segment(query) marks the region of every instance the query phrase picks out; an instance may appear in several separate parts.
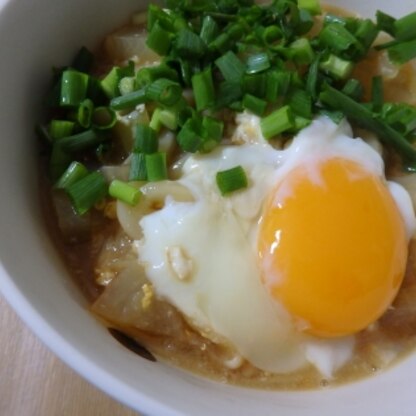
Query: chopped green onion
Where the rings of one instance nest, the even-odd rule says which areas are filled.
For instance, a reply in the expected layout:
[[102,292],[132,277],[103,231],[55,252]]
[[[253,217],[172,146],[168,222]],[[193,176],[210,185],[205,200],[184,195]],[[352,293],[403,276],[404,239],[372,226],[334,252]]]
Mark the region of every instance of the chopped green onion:
[[364,93],[363,87],[360,81],[356,79],[352,78],[347,81],[342,90],[342,92],[351,98],[357,101],[361,101],[362,98]]
[[230,37],[228,33],[223,32],[208,45],[210,50],[215,50],[223,54],[230,50],[234,42],[232,38]]
[[310,95],[305,90],[297,89],[291,93],[289,100],[289,104],[291,109],[293,113],[305,119],[312,120],[312,99]]
[[416,39],[411,41],[400,43],[392,46],[388,48],[388,54],[391,61],[397,64],[403,64],[407,62],[416,57]]
[[217,100],[214,106],[219,109],[226,107],[230,105],[237,100],[241,99],[242,95],[242,88],[240,82],[233,82],[225,81],[219,85],[219,88],[217,96]]
[[318,92],[318,88],[319,68],[321,59],[321,55],[317,55],[311,64],[308,71],[306,78],[306,91],[315,99],[317,98]]
[[355,122],[362,127],[366,128],[376,133],[384,143],[393,147],[406,160],[412,162],[416,162],[416,150],[401,134],[391,127],[385,122],[375,117],[372,112],[363,105],[358,103],[341,92],[327,85],[324,90],[320,95],[321,102],[338,111],[343,112],[346,117]]
[[76,118],[79,125],[84,128],[86,129],[90,127],[91,125],[92,114],[94,109],[94,105],[92,101],[92,100],[88,99],[83,100],[78,107],[77,114]]
[[77,71],[73,70],[67,70],[62,73],[60,96],[60,106],[68,106],[75,107],[81,104],[82,101],[86,98],[88,86],[89,78],[87,74]]
[[179,31],[176,37],[175,44],[175,49],[179,56],[187,58],[198,58],[202,57],[206,50],[206,45],[197,34],[188,29],[183,29]]
[[313,15],[318,15],[321,13],[321,9],[319,0],[298,0],[298,6],[300,9],[304,9],[308,11]]
[[228,51],[227,53],[223,55],[215,61],[216,66],[218,67],[225,80],[231,82],[240,82],[245,72],[245,66],[237,56],[232,51]]
[[182,89],[180,85],[176,82],[164,78],[160,78],[148,86],[146,90],[146,98],[151,101],[154,101],[163,105],[168,106],[173,106],[181,98],[182,94]]
[[117,121],[117,117],[115,111],[108,107],[102,106],[94,109],[92,116],[92,127],[99,130],[105,130],[110,129],[115,126]]
[[262,72],[266,70],[271,66],[268,54],[262,52],[248,57],[247,62],[246,73],[249,74],[256,74],[260,72]]
[[304,118],[300,116],[295,115],[294,120],[294,126],[293,131],[296,132],[297,132],[305,128],[311,124],[312,120],[308,118]]
[[218,25],[214,19],[209,15],[208,15],[204,17],[202,24],[200,35],[201,40],[207,45],[211,43],[217,36],[220,30]]
[[262,33],[261,37],[262,37],[263,42],[267,45],[271,46],[271,45],[282,37],[282,32],[278,26],[274,25],[269,25],[271,26],[266,27]]
[[55,185],[55,188],[60,189],[65,189],[72,185],[83,178],[89,174],[88,169],[82,164],[80,162],[74,161],[69,166],[63,174],[59,179]]
[[384,101],[383,86],[383,80],[381,76],[374,76],[372,79],[372,88],[371,92],[372,98],[373,111],[376,112],[380,112],[383,106]]
[[120,94],[119,85],[121,80],[125,77],[130,77],[134,76],[134,63],[131,61],[129,61],[128,65],[124,67],[113,67],[109,73],[102,79],[100,83],[102,89],[108,98],[112,99]]
[[148,101],[147,93],[145,88],[141,89],[125,95],[113,98],[110,102],[110,107],[114,110],[122,110],[132,108],[137,105],[142,104]]
[[360,41],[363,47],[363,52],[362,50],[361,57],[368,53],[369,48],[370,48],[377,36],[379,31],[376,25],[369,19],[362,20],[358,20],[358,26],[354,34],[356,38]]
[[64,137],[70,136],[74,130],[75,124],[74,122],[66,120],[52,120],[50,123],[48,131],[51,138],[55,140],[60,139]]
[[146,42],[147,46],[158,54],[162,56],[167,55],[171,47],[172,39],[172,34],[168,31],[161,27],[158,21],[153,26],[148,35]]
[[162,124],[160,118],[160,117],[162,110],[161,108],[156,108],[153,113],[150,121],[149,126],[151,128],[156,132],[159,132],[162,126]]
[[325,26],[322,30],[319,35],[319,39],[321,44],[329,48],[335,52],[341,52],[346,51],[353,46],[357,46],[358,42],[354,35],[351,34],[342,24],[338,23],[332,23]]
[[245,94],[243,98],[242,104],[244,108],[255,114],[259,116],[262,116],[266,110],[267,106],[267,101],[258,98],[254,96],[249,94]]
[[159,117],[160,121],[164,126],[170,130],[176,130],[178,126],[178,120],[177,116],[173,111],[167,110],[161,110]]
[[299,38],[290,44],[289,49],[289,53],[291,57],[295,63],[301,65],[305,65],[310,64],[313,60],[315,55],[313,50],[308,39],[304,38]]
[[206,153],[212,151],[220,142],[223,136],[224,124],[223,122],[207,116],[204,116],[202,120],[201,133],[202,140],[198,150]]
[[267,73],[258,73],[256,74],[245,75],[243,81],[243,88],[244,92],[255,96],[259,98],[265,98],[267,91]]
[[213,80],[212,76],[212,72],[210,67],[201,72],[196,74],[192,78],[192,86],[195,99],[196,105],[197,110],[200,111],[213,106],[215,102],[215,93]]
[[291,84],[291,79],[292,77],[291,72],[282,70],[275,70],[267,72],[266,77],[266,88],[265,86],[266,94],[265,98],[270,102],[276,102],[279,96],[284,96],[287,92]]
[[178,73],[173,69],[164,63],[157,66],[140,68],[136,74],[136,87],[141,88],[149,85],[158,79],[163,78],[169,79],[172,81],[178,81]]
[[78,215],[82,215],[85,213],[97,203],[105,198],[107,194],[107,185],[103,175],[98,172],[93,172],[66,188],[66,191],[72,202],[74,208]]
[[378,10],[376,13],[377,26],[379,30],[383,31],[391,35],[392,36],[394,36],[395,30],[395,23],[396,19],[393,17],[382,12]]
[[402,41],[416,40],[416,11],[398,19],[394,23],[394,36],[397,40]]
[[186,152],[194,153],[199,150],[202,140],[200,133],[200,126],[196,118],[189,118],[182,127],[177,136],[177,141],[181,149]]
[[164,180],[168,178],[167,172],[166,157],[166,152],[159,152],[157,153],[153,153],[146,156],[146,164],[147,176],[148,180],[152,182]]
[[233,168],[226,170],[217,172],[216,177],[216,182],[222,196],[230,195],[229,194],[242,189],[247,188],[248,182],[246,174],[243,168],[240,165]]
[[354,66],[352,62],[343,59],[335,55],[331,55],[325,60],[321,61],[319,68],[336,79],[344,80],[350,75],[352,71]]
[[110,196],[128,204],[134,207],[138,203],[142,195],[141,191],[133,186],[123,181],[115,179],[110,183],[109,187],[108,192]]
[[289,106],[285,106],[280,108],[261,120],[260,124],[263,136],[267,139],[269,139],[282,133],[289,130],[293,129],[295,125],[294,117],[291,109]]
[[143,181],[147,180],[146,157],[147,156],[143,153],[139,153],[133,152],[131,156],[129,179],[131,181]]
[[292,29],[297,36],[301,36],[306,34],[310,31],[313,26],[314,22],[313,18],[310,12],[305,9],[299,9],[296,11],[292,12],[292,19],[291,21]]
[[134,91],[135,89],[135,78],[133,77],[125,77],[120,80],[118,88],[121,95],[125,95],[130,93]]
[[136,131],[133,149],[134,152],[141,152],[147,154],[155,153],[158,149],[158,141],[156,131],[147,125],[145,124],[138,124],[136,127]]
[[62,149],[67,152],[72,153],[82,151],[90,148],[100,143],[102,139],[92,128],[83,132],[62,138],[58,142]]
[[384,121],[388,123],[391,127],[395,129],[404,135],[409,141],[413,142],[416,128],[416,108],[410,105],[406,104],[392,103],[394,104],[388,103],[390,104],[384,104],[381,112],[381,116]]

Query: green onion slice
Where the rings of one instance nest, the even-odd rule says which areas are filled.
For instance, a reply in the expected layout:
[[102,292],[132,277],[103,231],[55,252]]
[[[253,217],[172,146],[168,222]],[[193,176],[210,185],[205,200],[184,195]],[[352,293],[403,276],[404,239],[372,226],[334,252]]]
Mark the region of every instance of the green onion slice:
[[222,171],[217,172],[216,177],[216,182],[221,194],[225,196],[242,189],[247,188],[248,182],[246,174],[243,168],[239,165],[230,169]]
[[133,186],[123,181],[115,179],[110,183],[108,192],[110,196],[128,204],[134,207],[138,203],[142,195],[141,191]]

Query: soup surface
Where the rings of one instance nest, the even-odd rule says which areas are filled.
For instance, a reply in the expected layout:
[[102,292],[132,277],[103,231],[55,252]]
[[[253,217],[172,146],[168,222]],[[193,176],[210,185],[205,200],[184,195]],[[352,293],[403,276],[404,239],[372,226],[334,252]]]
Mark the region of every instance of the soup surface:
[[[322,32],[329,26],[342,32],[356,23],[348,20],[349,13],[328,7],[321,15],[314,5],[290,11],[278,1],[260,26],[254,26],[257,6],[241,4],[245,24],[256,27],[268,48],[269,55],[246,33],[237,50],[230,42],[233,57],[224,64],[228,49],[224,45],[209,72],[204,67],[208,58],[187,48],[200,42],[191,35],[178,47],[180,34],[174,36],[179,55],[162,62],[165,52],[162,39],[151,50],[146,44],[146,16],[137,13],[128,25],[107,36],[90,71],[77,69],[75,77],[88,72],[90,91],[95,81],[101,86],[94,98],[84,98],[75,105],[52,106],[46,129],[54,144],[42,142],[41,191],[46,220],[59,252],[91,303],[91,311],[123,343],[149,359],[154,357],[223,382],[266,389],[299,389],[324,387],[352,381],[383,370],[414,350],[416,339],[416,245],[413,239],[414,215],[410,200],[416,201],[416,179],[400,151],[354,117],[343,119],[342,109],[321,107],[302,83],[302,77],[312,81],[313,65],[321,65],[328,51],[311,50],[324,43]],[[350,68],[347,76],[321,66],[318,85],[328,82],[346,92],[348,79],[359,83],[365,108],[407,103],[405,110],[413,114],[416,94],[415,67],[411,61],[398,66],[390,62],[388,51],[369,48]],[[202,11],[206,19],[198,23],[193,11],[167,13],[152,5],[148,19],[156,19],[149,32],[155,36],[155,25],[159,25],[162,38],[169,38],[172,23],[185,31],[184,15],[199,29],[203,40],[216,25],[231,30],[234,19],[228,9]],[[103,194],[86,209],[80,207],[74,183],[62,185],[70,160],[55,155],[70,148],[71,158],[110,183],[110,195]],[[307,27],[289,46],[291,54],[283,69],[280,62],[281,33],[292,26],[295,14]],[[287,92],[270,99],[260,80],[291,74]],[[210,139],[198,132],[201,148],[193,148],[184,132],[196,112]],[[224,106],[217,103],[235,87],[234,75],[241,68],[244,93]],[[217,174],[240,168],[246,173],[230,182],[228,177],[222,186]],[[336,290],[325,292],[341,275],[342,261],[355,258]],[[289,268],[302,276],[286,286],[279,280]],[[275,129],[282,122],[280,109],[297,113],[289,116],[290,129]],[[128,185],[128,192],[141,200],[129,202],[113,180]],[[150,172],[149,164],[166,159],[165,171]],[[62,100],[65,83],[58,77],[75,76],[66,68],[57,76]],[[137,164],[141,157],[146,160],[147,177],[139,177]],[[209,104],[209,82],[215,82],[216,105]],[[165,85],[159,86],[148,69],[158,68]],[[183,108],[171,101],[179,84]],[[157,151],[145,153],[146,146],[152,146],[153,133],[157,139]],[[144,90],[154,98],[141,102],[137,92]],[[306,98],[312,114],[298,109]],[[362,289],[374,271],[376,284]],[[68,144],[72,137],[89,145]],[[285,234],[296,235],[292,243],[286,243]],[[378,279],[387,281],[382,296]],[[346,235],[353,225],[357,227],[349,241]],[[376,45],[384,43],[383,35],[377,35]],[[314,292],[325,297],[313,303]],[[415,124],[405,134],[416,135]],[[351,295],[357,273],[357,293]],[[351,253],[364,253],[358,261]],[[277,246],[279,255],[269,260]],[[382,81],[382,93],[374,86]],[[103,140],[97,132],[106,132]]]

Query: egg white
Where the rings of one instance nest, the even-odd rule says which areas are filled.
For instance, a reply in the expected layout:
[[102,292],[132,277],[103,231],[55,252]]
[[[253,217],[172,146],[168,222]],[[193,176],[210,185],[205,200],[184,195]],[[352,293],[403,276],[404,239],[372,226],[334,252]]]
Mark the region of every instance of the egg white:
[[[206,155],[190,155],[183,165],[181,178],[176,181],[188,189],[193,196],[194,202],[181,202],[167,196],[164,208],[143,217],[139,222],[144,237],[136,242],[139,260],[145,267],[147,275],[157,293],[179,309],[191,325],[211,340],[231,346],[256,367],[271,372],[291,372],[311,363],[327,378],[352,357],[354,346],[354,336],[333,340],[319,340],[303,334],[294,327],[291,317],[269,294],[261,282],[256,249],[257,230],[263,203],[274,187],[290,170],[299,165],[307,166],[311,180],[319,183],[318,165],[324,158],[340,157],[356,161],[369,172],[384,179],[384,165],[380,154],[359,138],[353,140],[351,128],[345,121],[338,125],[322,116],[297,135],[285,150],[276,150],[264,140],[253,140],[238,146],[223,146]],[[249,182],[248,188],[222,198],[215,182],[216,172],[230,168],[240,164],[246,172]],[[410,198],[400,185],[390,183],[389,188],[405,221],[409,237],[414,231],[416,222]],[[244,118],[244,122],[252,132],[256,128]],[[281,187],[289,196],[291,190]]]

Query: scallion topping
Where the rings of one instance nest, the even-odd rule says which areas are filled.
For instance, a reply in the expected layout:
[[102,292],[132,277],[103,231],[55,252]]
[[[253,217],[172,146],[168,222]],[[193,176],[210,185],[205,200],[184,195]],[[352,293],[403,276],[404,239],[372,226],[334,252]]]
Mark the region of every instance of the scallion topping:
[[134,143],[133,148],[134,152],[141,152],[147,154],[155,153],[158,149],[158,141],[156,131],[150,127],[144,124],[138,124],[136,127],[136,131]]
[[114,110],[105,106],[101,106],[94,109],[92,116],[92,128],[100,130],[106,130],[110,129],[115,126],[117,120],[117,116]]
[[73,161],[69,166],[60,178],[55,184],[55,188],[62,189],[67,189],[67,188],[88,175],[88,170],[81,162]]
[[194,75],[192,78],[192,86],[195,99],[196,105],[197,110],[200,111],[213,106],[215,102],[215,92],[211,68],[209,67],[203,71]]
[[99,136],[95,130],[91,129],[79,133],[59,139],[59,145],[65,152],[72,153],[83,151],[92,147],[100,143],[103,139]]
[[72,70],[67,70],[62,73],[61,83],[60,100],[60,106],[66,106],[75,107],[81,104],[81,103],[86,97],[88,88],[89,76],[86,74],[78,71]]
[[246,69],[244,65],[234,52],[229,51],[223,55],[215,61],[216,66],[218,67],[225,80],[231,82],[239,82],[244,74]]
[[234,192],[248,187],[248,182],[246,174],[242,166],[237,166],[230,169],[222,171],[217,172],[216,177],[216,182],[222,196],[226,196]]
[[166,157],[166,153],[161,152],[150,154],[145,156],[146,160],[147,179],[151,182],[164,180],[168,178],[167,171]]
[[88,99],[83,100],[80,104],[77,111],[77,117],[76,117],[78,124],[82,127],[86,129],[88,129],[91,125],[92,114],[94,110],[94,105],[91,99],[86,98]]
[[107,194],[107,185],[104,176],[98,172],[92,172],[78,181],[67,187],[66,191],[72,202],[74,208],[79,215],[83,215],[85,213],[97,203],[104,199]]
[[110,196],[132,206],[137,205],[142,195],[141,191],[133,186],[123,181],[115,179],[110,183],[109,187],[108,192]]
[[132,108],[140,104],[142,104],[148,101],[148,98],[145,87],[143,89],[132,92],[123,96],[119,96],[114,98],[110,101],[110,107],[114,110],[122,110]]
[[75,124],[73,121],[65,120],[51,120],[49,127],[49,134],[52,139],[57,140],[55,139],[60,139],[64,137],[70,136],[74,130]]
[[180,85],[176,82],[164,78],[160,78],[148,86],[146,90],[146,98],[150,101],[154,101],[161,104],[169,107],[175,105],[181,97],[182,93],[182,89]]
[[147,180],[146,157],[144,153],[137,152],[133,152],[131,156],[130,168],[129,175],[129,181],[143,181]]
[[245,94],[243,98],[242,104],[244,108],[248,110],[254,114],[261,116],[265,113],[267,106],[267,101],[258,98],[254,96],[249,94]]
[[249,74],[254,74],[267,70],[271,65],[268,54],[266,53],[257,53],[259,54],[252,55],[248,57],[246,65],[247,65],[246,69],[246,73]]
[[262,119],[260,124],[263,136],[267,139],[270,139],[286,131],[293,129],[295,126],[295,122],[293,114],[291,108],[288,106],[284,106]]

